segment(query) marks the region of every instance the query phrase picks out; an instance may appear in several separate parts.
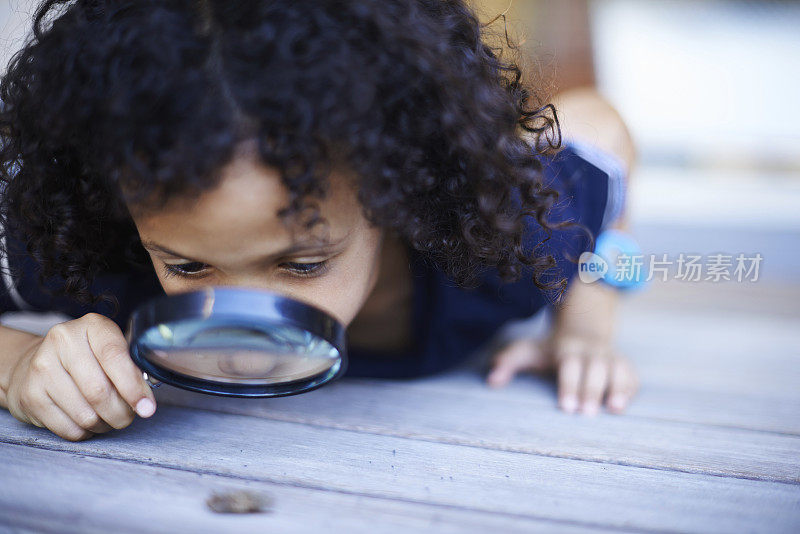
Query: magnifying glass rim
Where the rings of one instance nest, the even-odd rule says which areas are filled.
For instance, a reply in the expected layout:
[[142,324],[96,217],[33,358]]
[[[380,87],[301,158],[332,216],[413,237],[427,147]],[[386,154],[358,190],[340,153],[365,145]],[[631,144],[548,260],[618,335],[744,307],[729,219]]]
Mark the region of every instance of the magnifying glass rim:
[[[272,397],[292,395],[311,391],[341,376],[347,368],[346,336],[344,326],[326,312],[310,304],[259,289],[221,286],[209,286],[199,290],[155,297],[137,307],[128,320],[128,335],[131,357],[140,368],[159,381],[187,390],[221,396],[246,397]],[[265,321],[298,328],[307,331],[331,344],[338,352],[339,360],[328,371],[310,377],[276,384],[241,384],[203,379],[175,372],[155,364],[144,356],[137,341],[144,333],[160,324],[183,320],[200,319],[206,320],[212,317],[223,319]]]

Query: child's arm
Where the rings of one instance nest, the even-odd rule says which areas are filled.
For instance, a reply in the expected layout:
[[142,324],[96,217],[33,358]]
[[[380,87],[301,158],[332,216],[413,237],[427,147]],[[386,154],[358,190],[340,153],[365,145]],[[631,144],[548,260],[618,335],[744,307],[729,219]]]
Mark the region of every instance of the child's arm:
[[[492,370],[487,379],[490,385],[501,386],[509,382],[517,372],[557,370],[559,404],[565,411],[574,412],[580,407],[584,413],[596,413],[606,393],[608,409],[617,412],[623,411],[638,388],[639,382],[631,363],[613,349],[613,342],[618,294],[616,290],[601,283],[584,284],[576,275],[570,283],[564,297],[563,306],[556,312],[552,329],[547,340],[519,339],[509,344],[494,356]],[[582,88],[565,91],[554,100],[565,140],[574,139],[615,155],[625,166],[625,175],[628,180],[635,163],[635,147],[626,126],[615,109],[592,88]],[[626,206],[621,216],[608,226],[612,228],[627,229],[628,210]]]

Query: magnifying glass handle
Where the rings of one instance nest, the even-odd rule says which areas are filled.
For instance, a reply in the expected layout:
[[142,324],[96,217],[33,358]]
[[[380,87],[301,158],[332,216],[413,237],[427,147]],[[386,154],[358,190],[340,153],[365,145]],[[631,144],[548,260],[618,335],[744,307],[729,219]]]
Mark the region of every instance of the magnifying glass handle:
[[152,377],[145,372],[142,373],[144,379],[152,389],[159,388],[157,387],[161,386],[162,382]]
[[[158,380],[148,375],[148,373],[144,372],[142,374],[143,378],[153,390],[158,387],[163,383]],[[125,337],[129,345],[130,345],[132,337],[132,330],[129,323],[128,329],[126,327]]]

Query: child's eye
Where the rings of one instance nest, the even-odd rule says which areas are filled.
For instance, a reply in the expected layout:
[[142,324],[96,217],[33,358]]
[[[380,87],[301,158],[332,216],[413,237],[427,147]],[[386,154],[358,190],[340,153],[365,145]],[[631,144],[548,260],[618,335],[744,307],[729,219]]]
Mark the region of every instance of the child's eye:
[[198,262],[190,262],[192,263],[176,264],[164,264],[165,270],[165,276],[177,276],[187,278],[199,278],[202,271],[206,268],[206,264]]
[[[208,267],[206,264],[198,262],[191,262],[182,264],[164,264],[164,271],[165,277],[177,276],[184,278],[202,278],[203,272]],[[282,264],[288,271],[299,276],[306,277],[318,276],[325,273],[329,267],[328,260],[311,263],[287,262]]]
[[310,277],[311,276],[318,276],[327,272],[329,267],[328,260],[325,260],[320,262],[310,263],[286,262],[281,265],[286,266],[289,271],[300,276]]

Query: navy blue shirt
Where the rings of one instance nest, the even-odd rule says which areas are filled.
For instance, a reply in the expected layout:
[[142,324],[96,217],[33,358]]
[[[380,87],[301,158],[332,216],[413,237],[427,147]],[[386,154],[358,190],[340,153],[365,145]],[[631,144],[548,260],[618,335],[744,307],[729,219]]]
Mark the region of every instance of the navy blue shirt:
[[[547,295],[534,285],[531,272],[526,270],[519,282],[503,283],[495,269],[482,274],[479,286],[469,289],[458,287],[414,249],[409,249],[413,284],[413,341],[411,350],[398,352],[378,352],[349,347],[348,376],[390,377],[395,378],[420,376],[437,372],[456,365],[484,343],[506,322],[530,316],[552,301],[552,295]],[[82,305],[64,297],[53,297],[44,292],[38,280],[39,266],[26,252],[22,243],[9,236],[8,255],[3,261],[4,281],[0,294],[0,312],[24,310],[47,312],[57,311],[76,319],[92,311],[108,316],[124,331],[130,314],[137,305],[150,298],[165,294],[153,269],[98,275],[91,287],[95,294],[107,291],[116,296],[121,308],[115,316],[111,304]],[[598,163],[597,153],[579,145],[569,144],[555,156],[539,157],[544,165],[545,184],[560,191],[560,197],[549,214],[548,220],[557,222],[570,220],[582,223],[596,236],[608,220],[612,220],[620,210],[620,195],[615,192],[620,183],[618,172],[608,172],[612,167],[607,161]],[[543,247],[545,252],[553,254],[558,266],[545,280],[565,278],[571,281],[577,271],[577,259],[581,252],[589,250],[590,240],[576,228],[555,231]],[[544,231],[532,217],[526,217],[528,250],[544,238]],[[47,281],[47,286],[55,288],[60,286],[58,278]]]

